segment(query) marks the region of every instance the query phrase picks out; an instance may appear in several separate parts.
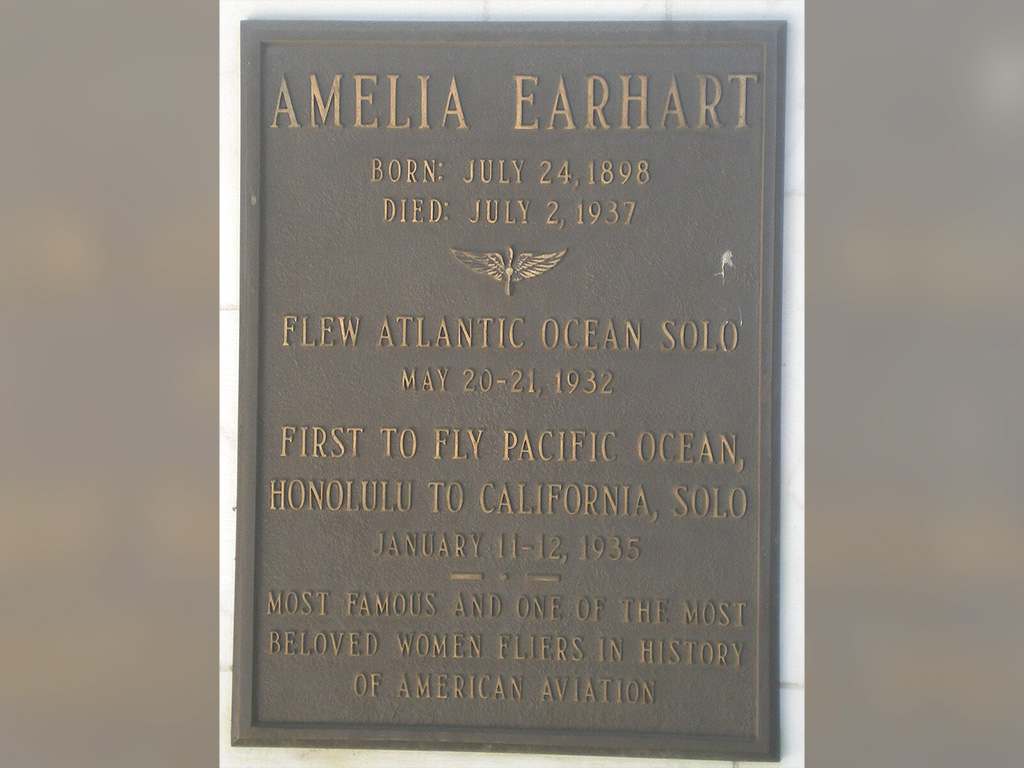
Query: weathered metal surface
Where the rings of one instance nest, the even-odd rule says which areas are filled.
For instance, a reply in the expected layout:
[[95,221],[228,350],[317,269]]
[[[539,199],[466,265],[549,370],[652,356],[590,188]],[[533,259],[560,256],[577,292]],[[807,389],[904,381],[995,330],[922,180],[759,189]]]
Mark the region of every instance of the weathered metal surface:
[[414,25],[268,22],[243,24],[243,245],[234,742],[747,757],[777,755],[778,304],[784,27],[783,23]]

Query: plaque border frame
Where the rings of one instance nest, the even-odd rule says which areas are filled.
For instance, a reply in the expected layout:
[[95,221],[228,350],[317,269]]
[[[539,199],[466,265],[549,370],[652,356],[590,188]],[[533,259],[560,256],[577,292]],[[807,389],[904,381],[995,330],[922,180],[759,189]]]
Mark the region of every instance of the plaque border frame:
[[[780,756],[779,643],[780,419],[782,274],[787,21],[770,19],[761,21],[597,22],[391,22],[248,20],[241,21],[241,182],[237,505],[231,720],[231,746],[332,747],[504,752],[779,761]],[[754,738],[629,731],[586,731],[570,729],[406,726],[324,723],[270,724],[255,719],[253,696],[256,536],[258,397],[260,388],[259,341],[262,149],[260,120],[262,49],[268,43],[312,44],[331,42],[358,44],[502,44],[517,45],[574,44],[704,44],[755,43],[763,45],[763,94],[760,252],[760,301],[758,409],[758,508],[771,510],[767,526],[758,515],[758,680]],[[768,100],[767,84],[769,71],[774,78],[776,99]],[[705,33],[692,40],[679,39],[680,31]],[[765,265],[771,268],[770,280],[765,281]],[[769,477],[762,477],[765,463],[770,467]],[[611,33],[628,39],[610,41]],[[769,137],[775,152],[766,153]],[[558,38],[570,33],[572,41]],[[528,42],[517,38],[529,33]]]

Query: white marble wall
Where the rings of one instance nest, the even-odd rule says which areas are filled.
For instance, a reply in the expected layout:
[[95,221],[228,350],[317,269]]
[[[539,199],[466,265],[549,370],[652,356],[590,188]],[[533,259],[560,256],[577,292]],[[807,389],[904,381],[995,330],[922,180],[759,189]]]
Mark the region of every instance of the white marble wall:
[[[800,0],[368,0],[220,0],[220,383],[220,759],[222,767],[262,766],[468,768],[749,768],[756,766],[804,767],[805,690],[804,663],[804,46],[804,3]],[[609,20],[786,19],[789,23],[786,134],[782,325],[781,586],[781,695],[782,758],[780,763],[548,756],[466,754],[413,751],[238,748],[230,746],[230,720],[235,528],[239,275],[239,20],[256,19],[442,20]]]

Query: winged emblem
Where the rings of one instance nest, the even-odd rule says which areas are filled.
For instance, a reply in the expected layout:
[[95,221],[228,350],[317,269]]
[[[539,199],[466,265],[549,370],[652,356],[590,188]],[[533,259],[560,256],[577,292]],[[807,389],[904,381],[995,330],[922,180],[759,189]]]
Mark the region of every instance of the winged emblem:
[[463,264],[475,273],[486,275],[505,284],[505,296],[512,296],[512,283],[541,275],[556,266],[566,253],[565,249],[554,253],[538,254],[523,252],[517,255],[510,246],[507,255],[499,252],[492,252],[480,254],[451,248],[452,254]]

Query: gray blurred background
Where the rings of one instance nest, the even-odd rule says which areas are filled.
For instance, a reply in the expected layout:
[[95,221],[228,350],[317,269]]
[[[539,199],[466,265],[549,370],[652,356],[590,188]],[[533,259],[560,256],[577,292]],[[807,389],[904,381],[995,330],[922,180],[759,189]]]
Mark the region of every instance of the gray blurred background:
[[[0,9],[0,81],[3,97],[0,185],[0,344],[4,434],[0,492],[0,764],[93,766],[212,765],[217,761],[217,5],[212,2],[136,3],[114,0],[85,3],[6,0]],[[862,2],[807,2],[807,696],[807,766],[1018,765],[1022,751],[1024,507],[1021,497],[1024,364],[1024,6],[1019,2]]]
[[1024,503],[1018,482],[1024,473],[1024,238],[1024,5],[1019,2],[876,2],[807,4],[808,197],[807,202],[807,587],[808,765],[1020,765],[1024,738],[1024,617]]
[[0,361],[4,428],[0,481],[0,766],[174,766],[216,763],[217,491],[217,5],[209,2],[4,2],[0,6],[0,92],[4,93],[0,148]]

